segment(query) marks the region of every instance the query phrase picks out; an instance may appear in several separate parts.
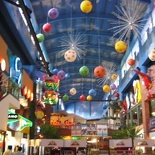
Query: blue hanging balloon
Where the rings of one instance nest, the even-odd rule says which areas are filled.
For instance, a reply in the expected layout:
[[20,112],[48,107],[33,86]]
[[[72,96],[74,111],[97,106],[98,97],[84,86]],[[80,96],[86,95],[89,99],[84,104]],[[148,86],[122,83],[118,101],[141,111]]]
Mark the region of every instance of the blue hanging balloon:
[[65,78],[70,78],[70,74],[68,73],[66,73],[65,76]]
[[103,106],[103,109],[107,109],[108,105],[107,107],[107,104],[103,104],[102,108]]
[[53,69],[52,73],[55,75],[57,75],[58,71],[58,69],[54,68],[56,69]]
[[91,96],[96,96],[96,91],[94,89],[90,89],[92,90],[89,90],[88,94]]

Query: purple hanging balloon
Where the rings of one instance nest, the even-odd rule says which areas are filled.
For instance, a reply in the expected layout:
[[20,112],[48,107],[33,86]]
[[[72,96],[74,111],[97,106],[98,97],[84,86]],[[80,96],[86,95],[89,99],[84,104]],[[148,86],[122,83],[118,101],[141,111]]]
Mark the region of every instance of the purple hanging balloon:
[[51,8],[48,12],[48,17],[51,19],[56,19],[59,15],[58,9],[56,8]]
[[60,70],[57,74],[58,78],[61,80],[63,80],[65,77],[65,72],[62,70]]
[[115,84],[111,84],[110,86],[111,90],[115,90],[116,89],[116,85]]

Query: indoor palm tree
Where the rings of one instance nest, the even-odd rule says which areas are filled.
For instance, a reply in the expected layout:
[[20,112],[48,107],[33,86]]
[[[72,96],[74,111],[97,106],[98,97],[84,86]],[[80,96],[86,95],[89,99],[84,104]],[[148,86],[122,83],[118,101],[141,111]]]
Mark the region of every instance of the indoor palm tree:
[[45,139],[60,139],[61,137],[59,131],[59,129],[54,126],[51,126],[51,125],[47,123],[43,125],[40,127],[40,132],[43,136]]
[[140,129],[138,128],[134,125],[127,125],[126,127],[122,128],[121,129],[121,130],[114,131],[111,135],[112,139],[126,139],[131,138],[132,142],[132,150],[134,150],[134,139],[138,137],[139,137],[139,135]]

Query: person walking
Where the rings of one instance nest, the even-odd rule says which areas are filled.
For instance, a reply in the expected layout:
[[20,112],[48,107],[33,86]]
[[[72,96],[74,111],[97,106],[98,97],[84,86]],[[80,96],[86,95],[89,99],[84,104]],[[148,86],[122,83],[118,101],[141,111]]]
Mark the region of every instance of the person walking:
[[12,151],[12,147],[13,146],[9,145],[7,150],[2,154],[5,155],[14,155]]
[[19,146],[18,149],[18,151],[13,154],[15,155],[24,155],[24,153],[22,151],[22,147]]

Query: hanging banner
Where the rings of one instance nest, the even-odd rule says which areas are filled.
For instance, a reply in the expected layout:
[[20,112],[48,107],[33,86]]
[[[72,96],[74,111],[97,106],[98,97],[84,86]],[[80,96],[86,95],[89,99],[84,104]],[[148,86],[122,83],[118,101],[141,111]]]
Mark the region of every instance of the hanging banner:
[[109,142],[109,146],[112,147],[132,147],[132,140],[130,139],[117,139],[111,140],[110,138]]
[[64,140],[64,147],[86,147],[87,142],[85,141],[87,140]]
[[49,147],[54,147],[58,148],[59,147],[63,147],[63,140],[59,139],[42,139],[40,145],[40,146]]
[[155,139],[134,139],[134,146],[137,147],[135,146],[144,147],[153,147],[155,144]]

